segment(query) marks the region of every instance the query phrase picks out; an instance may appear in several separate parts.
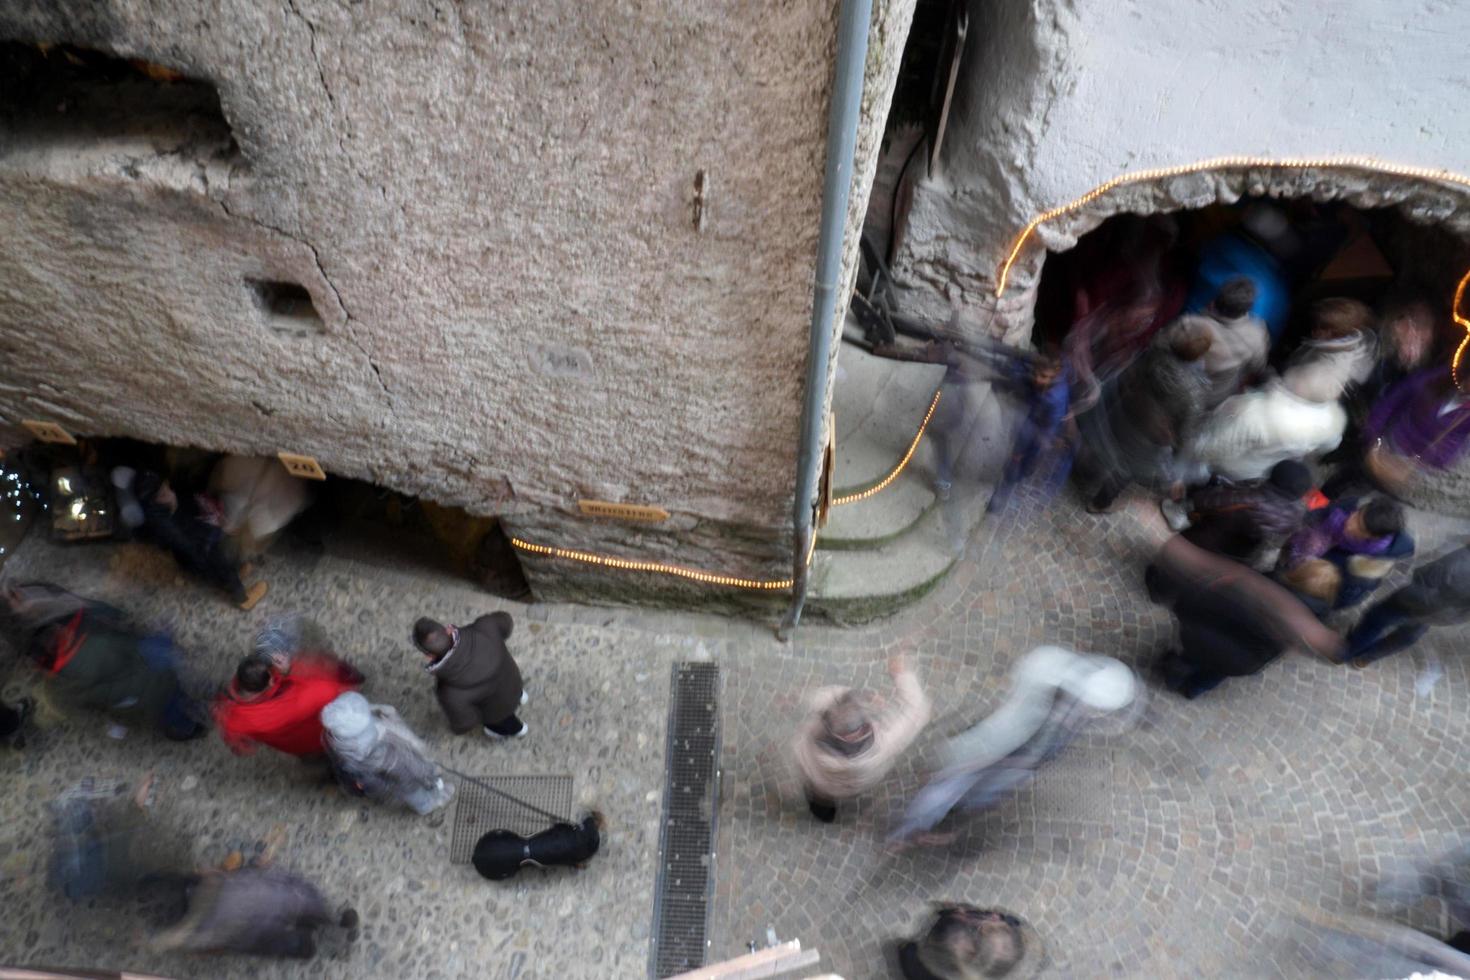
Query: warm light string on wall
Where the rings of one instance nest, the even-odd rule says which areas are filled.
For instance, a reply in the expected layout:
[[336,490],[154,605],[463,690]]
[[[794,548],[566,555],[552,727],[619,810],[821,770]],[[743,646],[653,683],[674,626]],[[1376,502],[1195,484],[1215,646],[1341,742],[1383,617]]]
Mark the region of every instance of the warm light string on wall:
[[[1026,224],[1014,240],[998,271],[995,295],[998,300],[1008,288],[1010,273],[1027,242],[1041,225],[1076,211],[1113,190],[1125,186],[1214,170],[1256,168],[1304,170],[1319,169],[1357,170],[1457,184],[1470,190],[1470,178],[1450,171],[1385,162],[1366,157],[1272,159],[1262,157],[1234,156],[1214,158],[1175,166],[1131,172],[1115,177],[1073,200],[1038,215]],[[668,575],[706,584],[761,591],[784,591],[793,587],[794,579],[764,580],[716,574],[661,562],[639,561],[537,544],[512,536],[513,547],[530,554],[559,558],[607,568]],[[893,470],[879,482],[862,491],[833,498],[833,507],[866,500],[890,486],[909,464],[937,408],[941,392],[937,390],[912,442]],[[1452,374],[1459,385],[1459,365],[1470,340],[1470,319],[1461,314],[1461,302],[1470,280],[1469,269],[1457,284],[1452,305],[1452,319],[1467,332],[1452,358]],[[815,552],[815,535],[806,560],[810,565]]]
[[[1080,209],[1098,198],[1119,187],[1208,171],[1229,169],[1262,168],[1294,170],[1358,170],[1455,184],[1470,190],[1470,177],[1451,171],[1382,161],[1367,157],[1309,158],[1272,158],[1240,156],[1213,158],[1186,164],[1126,173],[1099,185],[1080,197],[1043,213],[1030,221],[1015,238],[998,272],[995,296],[1001,298],[1007,289],[1011,270],[1028,240],[1041,225]],[[1470,319],[1461,314],[1461,302],[1470,274],[1468,269],[1457,285],[1451,311],[1453,320],[1466,331],[1452,358],[1452,374],[1455,384],[1459,386],[1459,367],[1465,351],[1470,344]]]
[[[706,572],[666,563],[623,559],[589,552],[536,544],[517,537],[511,537],[511,544],[521,551],[544,557],[553,557],[622,570],[648,572],[672,576],[706,584],[761,591],[783,591],[792,588],[795,579],[765,580],[744,578]],[[894,468],[880,481],[863,491],[834,498],[832,506],[846,505],[870,498],[891,485],[909,464],[931,421],[940,399],[941,391],[936,391],[918,430],[905,453]],[[815,534],[807,555],[807,565],[813,560],[816,542]]]
[[897,464],[881,481],[862,491],[836,497],[832,501],[832,506],[842,506],[858,502],[870,498],[888,487],[905,469],[915,452],[936,410],[943,388],[935,391],[928,409],[909,447]]

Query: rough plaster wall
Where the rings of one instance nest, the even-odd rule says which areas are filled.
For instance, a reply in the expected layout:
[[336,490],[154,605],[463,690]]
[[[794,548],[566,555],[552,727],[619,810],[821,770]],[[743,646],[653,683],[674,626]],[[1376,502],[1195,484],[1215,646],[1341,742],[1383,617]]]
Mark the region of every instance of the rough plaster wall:
[[[0,265],[0,420],[53,416],[81,431],[242,452],[303,451],[331,470],[479,512],[499,512],[560,544],[597,549],[632,542],[660,557],[763,575],[785,571],[836,11],[831,0],[741,5],[403,2],[117,0],[36,4],[0,2],[0,38],[69,42],[163,63],[215,82],[248,165],[231,173],[177,174],[164,164],[125,168],[102,152],[79,172],[45,173],[0,159],[0,220],[8,234]],[[327,322],[324,335],[297,341],[274,334],[249,302],[243,278],[267,275],[306,285]],[[662,504],[676,514],[669,533],[651,533],[568,517],[579,496]],[[692,186],[698,169],[709,172],[709,208],[703,233],[692,228]],[[868,174],[887,99],[868,108],[861,173]]]
[[[908,302],[917,313],[940,321],[953,303],[997,313],[996,329],[1022,339],[1029,328],[1030,296],[1044,251],[1033,245],[1013,275],[1014,287],[997,307],[992,297],[996,271],[1012,238],[1034,215],[1077,197],[1119,174],[1221,156],[1311,157],[1357,155],[1470,173],[1470,149],[1456,111],[1470,91],[1461,49],[1470,24],[1470,8],[1444,0],[1351,0],[1329,5],[1210,0],[1076,4],[1063,0],[995,3],[976,0],[970,4],[971,34],[945,145],[943,176],[920,183],[895,270],[909,285]],[[1252,191],[1344,197],[1361,204],[1400,203],[1417,220],[1445,220],[1466,201],[1461,190],[1388,177],[1334,173],[1262,173],[1188,178],[1120,190],[1094,203],[1077,218],[1044,227],[1040,240],[1050,248],[1064,248],[1110,213],[1196,207]]]
[[[903,50],[914,13],[915,0],[874,0],[844,235],[836,317],[830,326],[832,333],[824,411],[830,410],[846,304],[856,278],[859,261],[859,245]],[[609,529],[608,540],[615,542],[620,555],[678,554],[679,542],[688,542],[693,531],[720,535],[724,573],[751,577],[788,578],[791,573],[790,521],[785,524],[785,563],[766,564],[767,571],[758,576],[754,571],[768,548],[764,536],[733,525],[694,527],[677,517],[669,523],[651,527],[632,526]],[[786,601],[786,593],[712,588],[672,578],[644,582],[655,587],[642,597],[676,605],[697,605],[718,610],[764,616],[778,612]],[[564,569],[560,574],[539,580],[537,593],[546,598],[615,601],[628,597],[625,588],[596,569]],[[835,66],[836,32],[829,38],[828,63]],[[830,100],[831,67],[824,78],[824,104]],[[814,264],[816,231],[814,218],[812,256]],[[825,167],[825,151],[818,160]],[[808,270],[808,292],[813,272]],[[799,363],[805,368],[805,351]]]

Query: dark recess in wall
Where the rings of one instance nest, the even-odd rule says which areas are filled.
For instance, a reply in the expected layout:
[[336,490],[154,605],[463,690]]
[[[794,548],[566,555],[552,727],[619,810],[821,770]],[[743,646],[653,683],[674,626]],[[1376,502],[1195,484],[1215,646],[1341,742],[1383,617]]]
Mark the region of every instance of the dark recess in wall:
[[42,45],[0,40],[0,160],[8,151],[53,145],[83,150],[93,145],[145,141],[157,154],[178,153],[200,161],[237,162],[240,151],[223,112],[217,90],[210,82],[191,78],[165,66],[68,45]]

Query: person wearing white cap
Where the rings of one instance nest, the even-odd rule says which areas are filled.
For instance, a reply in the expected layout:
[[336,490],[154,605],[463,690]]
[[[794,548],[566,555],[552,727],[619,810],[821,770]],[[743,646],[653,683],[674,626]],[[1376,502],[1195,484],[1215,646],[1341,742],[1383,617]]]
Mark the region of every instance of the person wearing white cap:
[[1139,682],[1131,669],[1113,658],[1078,653],[1055,646],[1041,646],[1024,655],[1012,669],[1011,691],[1001,706],[966,732],[952,738],[942,752],[942,765],[910,804],[902,820],[888,837],[890,846],[902,846],[914,838],[926,836],[952,809],[983,810],[1028,781],[1040,766],[1057,756],[1083,729],[1105,717],[1118,714],[1141,704]]
[[423,816],[444,806],[454,797],[453,785],[445,783],[425,744],[410,730],[392,706],[370,704],[360,693],[348,692],[337,697],[321,711],[321,719],[324,729],[324,747],[340,782],[350,792],[381,802],[398,801]]

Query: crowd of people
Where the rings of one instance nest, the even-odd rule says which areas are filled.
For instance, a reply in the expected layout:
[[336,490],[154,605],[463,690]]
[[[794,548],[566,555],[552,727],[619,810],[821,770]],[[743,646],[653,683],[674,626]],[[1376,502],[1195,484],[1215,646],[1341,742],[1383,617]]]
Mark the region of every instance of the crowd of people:
[[[1056,343],[1038,355],[978,340],[946,347],[947,387],[985,378],[1023,403],[1014,443],[986,509],[1004,512],[1019,482],[1034,481],[1048,497],[1070,473],[1090,513],[1110,512],[1130,485],[1156,496],[1169,527],[1181,536],[1163,549],[1144,577],[1150,596],[1169,607],[1179,622],[1180,644],[1158,664],[1168,688],[1194,698],[1230,677],[1254,672],[1293,647],[1360,668],[1413,645],[1432,626],[1470,621],[1470,553],[1455,550],[1413,570],[1412,582],[1370,606],[1351,627],[1344,614],[1368,604],[1394,570],[1410,569],[1417,553],[1402,503],[1420,479],[1453,472],[1470,442],[1470,401],[1455,383],[1450,358],[1463,333],[1450,322],[1448,304],[1353,251],[1356,277],[1332,271],[1347,246],[1372,240],[1351,209],[1287,208],[1255,200],[1215,216],[1224,223],[1189,250],[1178,247],[1179,227],[1168,217],[1128,219],[1069,256],[1037,329]],[[952,426],[940,417],[935,439],[937,496],[947,499],[957,455]]]
[[[179,742],[205,737],[212,726],[233,753],[251,753],[261,746],[297,759],[351,796],[429,816],[443,810],[456,793],[428,746],[390,705],[371,703],[361,692],[365,675],[331,651],[330,639],[316,623],[296,615],[277,619],[257,633],[252,651],[212,699],[196,698],[181,655],[169,635],[148,629],[111,604],[79,596],[47,582],[5,583],[0,612],[4,632],[42,676],[41,696],[52,710],[102,721],[108,737],[125,740],[133,729],[152,730]],[[153,780],[150,775],[128,799],[88,781],[67,791],[52,806],[56,836],[50,876],[59,891],[73,901],[97,900],[163,911],[149,944],[154,949],[309,957],[317,951],[319,932],[333,945],[357,935],[357,912],[329,913],[327,902],[313,882],[271,866],[269,853],[246,862],[236,853],[221,867],[200,870],[194,865],[190,835],[160,819],[152,810]],[[515,715],[529,701],[517,664],[506,644],[514,625],[508,613],[494,612],[462,627],[419,618],[411,633],[450,730],[460,735],[477,729],[492,741],[524,737],[530,728]],[[546,831],[525,840],[501,829],[485,832],[475,848],[474,865],[487,879],[507,879],[523,864],[581,865],[597,852],[604,818],[595,812],[577,820],[554,818]],[[0,710],[6,743],[21,748],[33,700]]]

